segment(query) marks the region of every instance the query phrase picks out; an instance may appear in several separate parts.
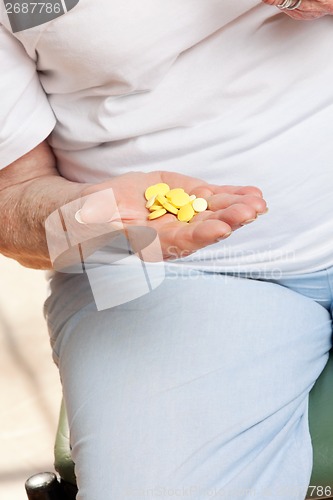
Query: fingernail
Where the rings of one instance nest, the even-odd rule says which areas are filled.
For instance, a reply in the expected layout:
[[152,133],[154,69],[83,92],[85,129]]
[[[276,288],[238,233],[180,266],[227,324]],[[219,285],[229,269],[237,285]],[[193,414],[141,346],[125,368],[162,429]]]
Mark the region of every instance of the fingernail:
[[[111,223],[112,225],[112,229],[123,229],[123,223],[117,219],[111,219],[107,221],[99,222],[100,223]],[[90,224],[89,223],[82,220],[81,215],[81,209],[77,211],[74,216],[77,222],[84,225]],[[91,224],[93,223],[91,222],[90,222]]]
[[216,243],[217,242],[221,241],[229,237],[232,233],[232,231],[229,231],[231,232],[226,233],[222,236],[216,239]]
[[86,224],[83,220],[82,222],[81,215],[81,210],[78,210],[75,214],[75,216],[74,216],[77,222],[81,224]]
[[240,224],[242,226],[246,225],[256,220],[256,218],[251,218],[253,219],[249,219],[245,221]]
[[258,217],[259,215],[263,215],[267,213],[269,210],[269,209],[267,206],[264,212],[259,212],[257,213]]
[[112,221],[115,217],[117,220],[117,215],[114,210],[112,206],[108,206],[101,202],[97,197],[89,199],[78,212],[79,212],[77,220],[79,219],[81,224],[103,224]]

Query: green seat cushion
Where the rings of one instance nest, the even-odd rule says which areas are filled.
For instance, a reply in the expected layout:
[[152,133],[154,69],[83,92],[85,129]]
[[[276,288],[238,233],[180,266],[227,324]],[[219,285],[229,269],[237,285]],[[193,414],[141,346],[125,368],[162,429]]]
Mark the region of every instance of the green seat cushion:
[[[309,415],[310,431],[313,445],[314,463],[310,484],[316,488],[309,488],[307,498],[313,499],[317,497],[326,498],[333,495],[333,357],[332,354],[323,372],[320,376],[310,394],[309,409]],[[62,479],[75,485],[76,483],[74,468],[74,464],[71,458],[71,453],[69,441],[69,431],[65,407],[63,402],[62,402],[55,446],[55,468]]]
[[76,485],[76,479],[74,469],[74,464],[71,457],[71,453],[69,435],[69,430],[67,416],[64,401],[62,401],[61,406],[58,426],[55,444],[54,454],[55,458],[55,469],[60,475],[61,479],[74,485]]
[[333,355],[331,354],[328,362],[324,370],[318,379],[310,394],[309,407],[309,417],[310,431],[313,447],[313,458],[314,462],[310,485],[317,488],[314,490],[309,488],[307,498],[323,498],[333,496]]

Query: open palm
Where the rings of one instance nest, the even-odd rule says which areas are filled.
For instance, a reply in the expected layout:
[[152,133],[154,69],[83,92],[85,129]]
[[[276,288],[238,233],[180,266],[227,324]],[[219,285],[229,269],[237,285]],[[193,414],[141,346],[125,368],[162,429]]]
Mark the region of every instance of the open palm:
[[[81,220],[88,224],[100,223],[108,221],[112,225],[121,222],[125,230],[134,226],[149,227],[156,230],[162,249],[164,259],[177,256],[185,256],[228,236],[243,225],[256,219],[257,215],[266,211],[266,204],[259,189],[252,186],[221,186],[209,184],[199,179],[177,173],[164,171],[157,171],[149,173],[131,172],[94,186],[88,188],[84,195],[99,194],[98,203],[96,196],[88,197],[81,210]],[[167,183],[171,189],[181,187],[189,194],[194,194],[198,197],[204,197],[208,202],[208,209],[204,212],[198,214],[188,223],[179,221],[173,214],[166,214],[155,220],[146,219],[149,213],[145,205],[144,193],[147,187],[158,183]],[[108,197],[103,198],[103,191],[111,188],[114,195],[115,203],[110,203]]]

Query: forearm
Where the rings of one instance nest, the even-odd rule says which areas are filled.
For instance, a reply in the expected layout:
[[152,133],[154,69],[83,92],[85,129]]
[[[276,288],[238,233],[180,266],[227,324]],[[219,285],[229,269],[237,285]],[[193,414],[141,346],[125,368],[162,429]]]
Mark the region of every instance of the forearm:
[[54,156],[48,145],[44,142],[26,155],[4,169],[0,173],[0,253],[16,260],[24,266],[39,269],[48,269],[52,267],[49,256],[44,225],[47,218],[53,211],[71,201],[80,197],[87,184],[82,184],[69,181],[60,176],[57,170]]
[[[173,172],[161,171],[128,173],[95,185],[71,182],[59,176],[52,152],[45,142],[0,172],[0,253],[15,259],[25,266],[40,269],[73,269],[97,250],[106,246],[112,238],[118,234],[120,224],[129,236],[131,226],[139,226],[139,232],[134,230],[129,238],[131,246],[138,252],[156,240],[157,245],[149,248],[150,260],[153,251],[153,259],[175,257],[175,247],[179,256],[187,255],[229,236],[235,230],[256,219],[259,214],[265,213],[266,205],[259,188],[248,186],[224,186],[210,185],[201,180]],[[153,221],[147,221],[147,212],[143,196],[147,187],[158,183],[165,183],[172,187],[181,186],[188,192],[208,199],[209,210],[197,215],[197,220],[190,224],[185,224],[169,214]],[[45,222],[50,214],[61,208],[47,223],[47,234],[54,265],[50,261],[46,237]],[[81,214],[84,224],[80,224],[74,217],[78,209],[82,209]],[[143,226],[149,228],[149,239],[146,232],[140,232]]]
[[82,191],[86,185],[77,183],[73,183],[59,176],[53,175],[35,179],[7,188],[0,193],[0,252],[7,256],[16,260],[24,266],[39,269],[48,269],[52,267],[49,257],[44,224],[47,217],[56,209],[72,200],[80,197]]

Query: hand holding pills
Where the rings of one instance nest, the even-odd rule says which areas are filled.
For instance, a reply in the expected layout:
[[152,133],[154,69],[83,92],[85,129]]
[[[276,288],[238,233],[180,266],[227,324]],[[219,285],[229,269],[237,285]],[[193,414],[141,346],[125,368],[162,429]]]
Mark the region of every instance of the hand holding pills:
[[145,192],[145,197],[147,201],[146,208],[151,212],[147,219],[152,220],[160,217],[168,212],[176,215],[178,220],[182,222],[190,222],[196,213],[204,212],[208,206],[207,201],[203,198],[197,198],[194,194],[190,195],[182,188],[178,188],[170,189],[169,185],[165,183],[160,183],[148,187]]
[[258,215],[266,212],[266,203],[259,188],[251,186],[220,186],[211,184],[196,178],[173,172],[161,171],[149,172],[151,173],[133,172],[118,176],[110,180],[90,187],[86,190],[85,195],[112,188],[116,202],[116,208],[117,216],[113,217],[107,204],[84,204],[79,214],[80,222],[91,224],[108,223],[112,224],[121,222],[125,230],[130,226],[148,226],[156,229],[163,251],[163,256],[166,260],[172,256],[184,256],[227,237],[235,230],[246,224],[255,220]]

